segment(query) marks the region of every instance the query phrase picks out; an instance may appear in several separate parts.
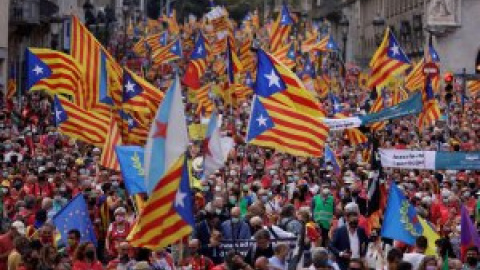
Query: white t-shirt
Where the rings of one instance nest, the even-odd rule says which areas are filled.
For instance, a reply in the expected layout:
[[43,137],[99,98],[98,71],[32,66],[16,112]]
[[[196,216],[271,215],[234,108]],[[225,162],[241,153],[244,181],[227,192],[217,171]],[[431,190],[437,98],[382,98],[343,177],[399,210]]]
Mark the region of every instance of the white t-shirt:
[[411,263],[413,267],[413,270],[417,270],[418,269],[421,262],[425,256],[424,254],[414,252],[412,253],[405,253],[403,256],[403,260]]

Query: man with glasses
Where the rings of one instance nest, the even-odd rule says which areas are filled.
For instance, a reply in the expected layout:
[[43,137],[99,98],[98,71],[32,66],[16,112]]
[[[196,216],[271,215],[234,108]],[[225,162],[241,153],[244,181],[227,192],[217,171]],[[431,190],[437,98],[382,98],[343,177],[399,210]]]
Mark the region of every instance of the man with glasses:
[[366,252],[368,239],[365,230],[358,226],[359,218],[359,207],[354,203],[349,203],[345,206],[346,224],[338,228],[335,232],[329,247],[337,259],[340,269],[344,270],[348,269],[348,266],[351,259],[355,259],[364,258]]

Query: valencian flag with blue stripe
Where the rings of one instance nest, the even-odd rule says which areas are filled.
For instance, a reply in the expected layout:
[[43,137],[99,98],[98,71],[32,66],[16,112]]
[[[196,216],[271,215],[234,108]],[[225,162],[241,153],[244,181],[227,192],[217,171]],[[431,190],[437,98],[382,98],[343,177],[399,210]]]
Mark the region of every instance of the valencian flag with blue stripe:
[[422,226],[417,216],[415,208],[411,205],[402,192],[395,183],[391,183],[390,189],[384,216],[381,232],[381,236],[387,238],[400,241],[410,245],[414,245],[416,238],[422,234]]
[[312,94],[305,87],[299,78],[293,72],[271,55],[260,49],[258,49],[257,54],[258,59],[257,64],[257,68],[256,81],[254,91],[258,96],[271,99],[300,112],[302,112],[315,117],[325,117],[325,113],[321,110],[321,106]]
[[53,223],[57,229],[60,233],[61,237],[60,243],[66,246],[67,244],[67,235],[69,231],[75,229],[79,231],[81,236],[80,241],[82,243],[87,242],[91,242],[97,245],[97,240],[95,234],[94,228],[90,219],[88,209],[86,202],[82,193],[81,193],[76,196],[63,208],[53,217]]
[[398,42],[390,28],[387,28],[383,40],[371,60],[369,65],[371,69],[368,85],[371,90],[373,87],[381,88],[387,85],[389,81],[393,76],[401,74],[411,66],[410,61]]
[[135,247],[142,247],[154,250],[166,247],[188,236],[193,230],[194,223],[193,208],[193,197],[190,185],[187,163],[185,155],[181,155],[172,165],[167,171],[165,175],[158,181],[155,187],[152,191],[139,216],[138,221],[127,238],[131,245]]
[[319,119],[298,111],[294,109],[272,100],[255,96],[253,102],[248,128],[247,138],[247,142],[254,145],[268,147],[297,156],[312,157],[322,157],[326,138],[327,139],[329,130],[328,126]]

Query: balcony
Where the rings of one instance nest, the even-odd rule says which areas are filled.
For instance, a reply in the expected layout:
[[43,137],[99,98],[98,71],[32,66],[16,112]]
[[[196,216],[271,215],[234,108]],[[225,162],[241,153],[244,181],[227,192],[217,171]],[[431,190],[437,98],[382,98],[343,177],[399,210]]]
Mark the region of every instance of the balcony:
[[9,23],[13,25],[20,26],[39,25],[40,23],[49,22],[52,15],[58,12],[58,6],[51,1],[47,0],[11,0],[10,10]]

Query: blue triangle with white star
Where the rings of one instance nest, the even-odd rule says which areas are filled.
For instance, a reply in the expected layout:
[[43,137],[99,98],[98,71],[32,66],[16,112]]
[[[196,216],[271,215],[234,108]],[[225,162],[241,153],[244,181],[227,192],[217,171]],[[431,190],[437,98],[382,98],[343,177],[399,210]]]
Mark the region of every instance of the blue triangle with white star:
[[207,56],[206,48],[205,45],[205,41],[203,36],[200,32],[197,39],[197,40],[195,44],[194,49],[190,57],[191,60],[206,58]]
[[177,56],[182,57],[182,49],[181,40],[179,39],[177,39],[175,43],[173,45],[170,50],[170,52],[176,55]]
[[255,93],[262,97],[268,97],[278,92],[286,90],[287,88],[285,83],[282,79],[279,73],[276,69],[270,58],[263,50],[259,49],[257,52],[257,71],[255,87]]
[[54,119],[55,124],[57,127],[62,123],[66,121],[67,121],[68,117],[67,113],[64,109],[57,95],[54,96],[53,107]]
[[247,136],[247,141],[250,141],[263,133],[268,130],[274,127],[274,123],[268,113],[266,109],[260,101],[258,97],[255,96],[252,106],[252,110],[249,122]]
[[27,89],[29,89],[38,82],[43,79],[51,76],[52,72],[48,65],[41,60],[38,56],[33,53],[27,48],[26,51],[27,73]]
[[122,120],[127,122],[128,130],[129,131],[130,131],[135,128],[138,127],[138,122],[128,113],[122,110],[119,110],[119,114]]
[[394,59],[401,62],[409,64],[410,62],[408,58],[399,44],[393,33],[389,30],[388,43],[387,54],[389,58]]
[[294,23],[293,19],[290,14],[290,13],[286,4],[285,3],[282,7],[280,23],[281,27],[282,26],[292,25]]
[[332,113],[335,114],[339,113],[343,111],[343,107],[341,103],[339,98],[333,94],[329,94],[332,105]]
[[313,64],[310,59],[307,55],[303,73],[311,77],[311,78],[315,78],[316,76],[315,68],[314,68]]
[[159,42],[162,46],[166,46],[168,42],[168,33],[166,30],[165,32],[161,34],[159,38]]
[[191,189],[188,170],[186,158],[182,167],[182,173],[180,183],[175,197],[175,201],[173,203],[174,208],[178,214],[185,222],[193,227],[195,224],[193,212],[193,194]]
[[433,45],[430,44],[429,47],[429,52],[432,62],[436,62],[436,63],[440,62],[440,58],[437,52],[433,46]]
[[295,45],[292,43],[289,48],[288,52],[287,53],[287,57],[292,60],[295,61],[296,59]]
[[142,93],[143,89],[142,88],[136,81],[130,73],[126,70],[124,70],[123,75],[123,82],[122,101],[126,102],[138,95]]
[[328,40],[326,48],[329,50],[336,51],[340,50],[338,45],[335,41],[331,35],[330,35]]

